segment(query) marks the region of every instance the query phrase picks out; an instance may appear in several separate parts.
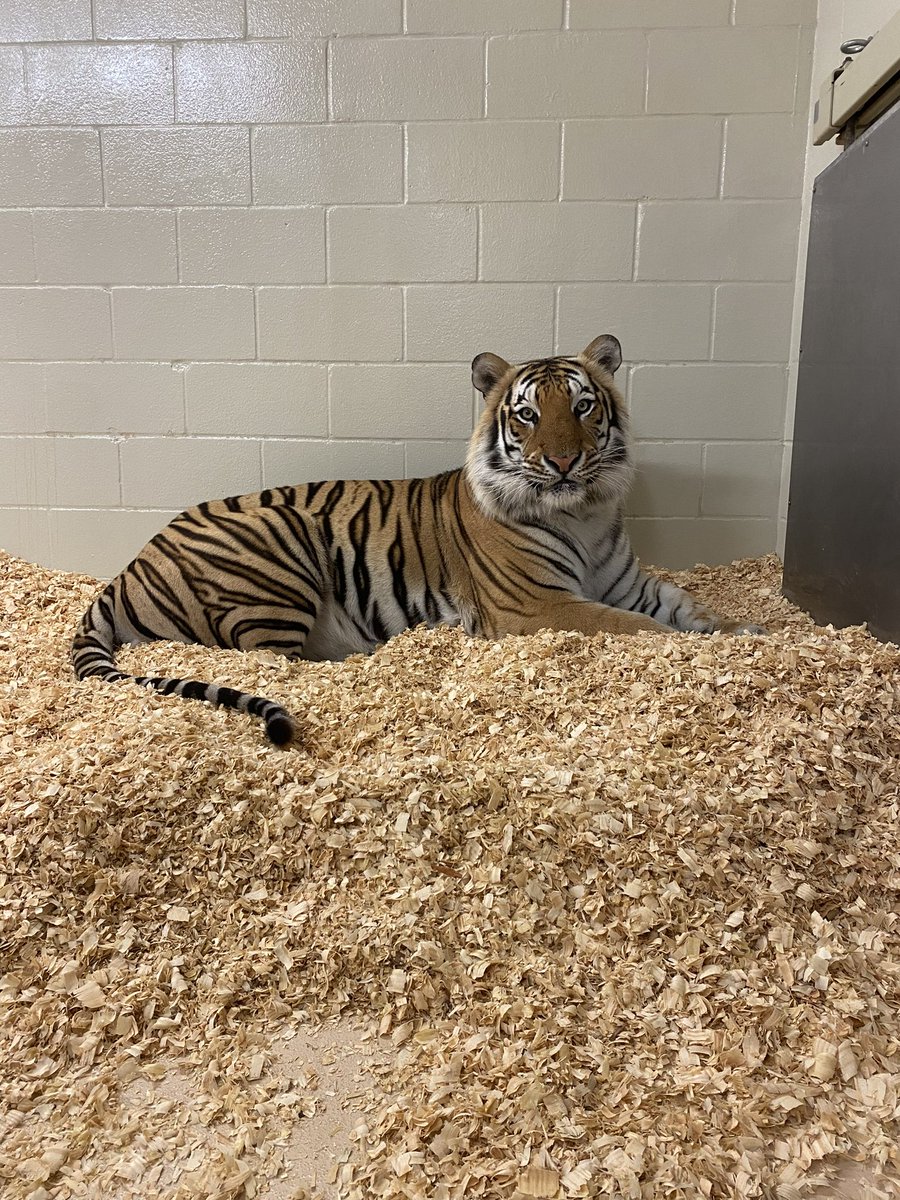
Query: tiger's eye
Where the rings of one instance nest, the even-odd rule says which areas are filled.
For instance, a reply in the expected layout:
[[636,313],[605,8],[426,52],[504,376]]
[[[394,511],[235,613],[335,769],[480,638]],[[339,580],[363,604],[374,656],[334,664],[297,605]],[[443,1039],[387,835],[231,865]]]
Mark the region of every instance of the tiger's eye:
[[528,407],[524,407],[517,410],[516,415],[519,419],[528,422],[533,422],[536,416],[534,409]]
[[580,399],[576,405],[574,411],[576,415],[581,416],[587,414],[593,406],[593,402],[587,399]]

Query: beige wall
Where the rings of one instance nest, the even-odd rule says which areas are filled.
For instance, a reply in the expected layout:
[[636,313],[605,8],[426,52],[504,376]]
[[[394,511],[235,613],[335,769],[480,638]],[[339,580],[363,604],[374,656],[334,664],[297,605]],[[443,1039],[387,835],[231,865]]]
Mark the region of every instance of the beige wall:
[[178,508],[203,498],[313,477],[429,473],[460,462],[475,410],[467,363],[481,349],[516,358],[577,350],[599,331],[619,334],[628,364],[621,374],[633,410],[641,471],[631,506],[636,547],[651,561],[683,565],[769,551],[775,546],[815,4],[804,0],[192,0],[3,0],[0,20],[0,546],[44,563],[110,575]]

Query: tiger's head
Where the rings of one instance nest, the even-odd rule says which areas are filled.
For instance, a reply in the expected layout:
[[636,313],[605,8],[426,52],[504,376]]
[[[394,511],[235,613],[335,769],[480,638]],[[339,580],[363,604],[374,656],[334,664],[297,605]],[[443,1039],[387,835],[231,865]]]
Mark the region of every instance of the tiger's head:
[[467,457],[467,474],[478,501],[491,514],[526,518],[563,512],[580,513],[596,505],[622,501],[631,481],[630,442],[623,400],[612,379],[622,360],[620,343],[607,333],[593,340],[579,356],[540,359],[513,366],[493,353],[480,353],[472,362],[472,383],[485,396],[486,408],[474,432]]

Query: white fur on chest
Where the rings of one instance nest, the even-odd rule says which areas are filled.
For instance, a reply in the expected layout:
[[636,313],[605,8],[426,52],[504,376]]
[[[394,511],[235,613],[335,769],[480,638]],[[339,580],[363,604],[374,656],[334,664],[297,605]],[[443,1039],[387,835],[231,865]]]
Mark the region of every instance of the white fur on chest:
[[587,598],[598,599],[611,578],[615,578],[621,569],[624,555],[631,556],[630,545],[626,535],[622,533],[616,504],[597,505],[585,516],[562,514],[557,517],[549,531],[541,536],[557,558],[565,562],[578,581],[577,591]]

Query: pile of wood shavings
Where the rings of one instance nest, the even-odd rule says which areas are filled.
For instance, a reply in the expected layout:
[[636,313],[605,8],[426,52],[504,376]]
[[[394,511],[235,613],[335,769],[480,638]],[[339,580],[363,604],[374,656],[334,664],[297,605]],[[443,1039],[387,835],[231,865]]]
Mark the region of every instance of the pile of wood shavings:
[[[864,1160],[880,1181],[872,1195],[894,1195],[900,1107],[900,969],[897,914],[900,652],[859,630],[820,630],[779,596],[779,565],[773,557],[673,576],[722,610],[768,624],[770,638],[542,635],[490,644],[450,630],[408,632],[370,657],[320,665],[161,643],[120,652],[123,669],[212,679],[272,696],[299,717],[303,743],[279,752],[246,717],[124,686],[72,681],[68,639],[97,584],[1,557],[0,773],[0,1169],[9,1197],[262,1197],[281,1170],[291,1127],[316,1108],[314,1081],[267,1074],[277,1040],[312,1022],[348,1012],[391,1041],[395,1055],[368,1099],[365,1123],[333,1177],[342,1197],[779,1197],[822,1195],[810,1184]],[[191,1112],[136,1085],[162,1076],[171,1062],[199,1080]]]

